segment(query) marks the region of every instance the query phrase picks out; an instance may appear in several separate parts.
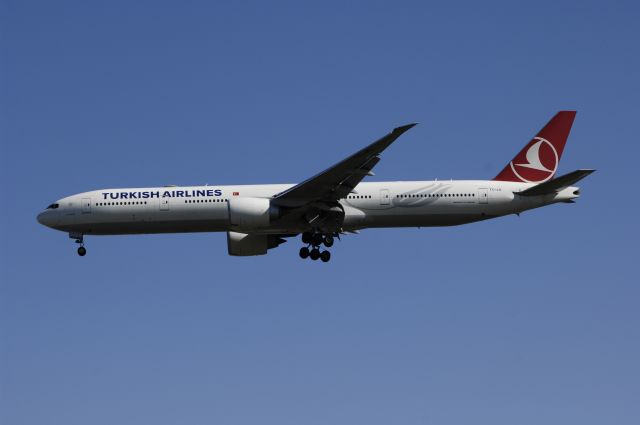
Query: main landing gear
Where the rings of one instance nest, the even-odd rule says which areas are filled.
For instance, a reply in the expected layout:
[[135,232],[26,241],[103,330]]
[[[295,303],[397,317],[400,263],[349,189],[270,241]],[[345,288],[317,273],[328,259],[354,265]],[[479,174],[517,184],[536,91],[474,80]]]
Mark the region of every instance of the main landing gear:
[[84,248],[83,234],[81,234],[69,233],[69,238],[74,239],[76,243],[80,245],[77,250],[78,255],[82,257],[86,255],[87,251],[85,247]]
[[310,258],[315,261],[319,259],[323,262],[328,262],[331,257],[331,253],[327,250],[320,251],[321,244],[328,248],[334,245],[334,239],[333,235],[327,234],[304,232],[302,235],[302,242],[308,246],[300,248],[299,254],[302,259]]

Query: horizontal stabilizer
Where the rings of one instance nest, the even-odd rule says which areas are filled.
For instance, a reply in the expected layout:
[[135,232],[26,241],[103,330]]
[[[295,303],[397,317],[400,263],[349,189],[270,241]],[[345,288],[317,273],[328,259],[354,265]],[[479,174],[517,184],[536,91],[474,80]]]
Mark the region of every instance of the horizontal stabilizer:
[[523,191],[517,193],[518,195],[525,196],[537,196],[557,193],[558,192],[574,184],[595,171],[592,169],[583,169],[581,170],[577,170],[532,187]]

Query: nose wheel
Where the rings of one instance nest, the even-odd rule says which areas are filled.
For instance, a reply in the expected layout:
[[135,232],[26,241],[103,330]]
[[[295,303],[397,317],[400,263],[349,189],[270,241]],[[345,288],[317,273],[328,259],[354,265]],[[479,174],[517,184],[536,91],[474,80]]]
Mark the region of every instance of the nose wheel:
[[299,254],[300,258],[305,259],[309,258],[314,261],[320,260],[325,263],[331,260],[331,253],[327,250],[321,250],[321,246],[323,245],[328,248],[334,245],[334,237],[330,234],[304,232],[302,235],[302,242],[308,246],[300,248]]
[[77,249],[77,251],[78,255],[82,257],[86,255],[87,251],[84,245],[83,235],[81,234],[70,233],[69,236],[70,238],[75,240],[75,242],[80,245]]

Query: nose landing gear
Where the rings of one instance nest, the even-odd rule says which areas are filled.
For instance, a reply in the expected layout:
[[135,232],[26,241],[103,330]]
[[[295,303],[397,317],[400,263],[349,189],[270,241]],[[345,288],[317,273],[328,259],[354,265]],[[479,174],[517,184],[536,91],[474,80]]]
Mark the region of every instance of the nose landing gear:
[[87,251],[85,247],[84,248],[83,234],[69,233],[69,238],[74,239],[76,243],[80,245],[77,250],[78,255],[82,257],[86,255]]
[[333,235],[329,234],[305,232],[302,235],[302,242],[308,246],[302,247],[299,252],[300,258],[304,259],[309,258],[315,261],[319,259],[323,262],[328,262],[331,257],[331,253],[327,250],[320,251],[320,246],[323,245],[327,248],[333,246],[334,242]]

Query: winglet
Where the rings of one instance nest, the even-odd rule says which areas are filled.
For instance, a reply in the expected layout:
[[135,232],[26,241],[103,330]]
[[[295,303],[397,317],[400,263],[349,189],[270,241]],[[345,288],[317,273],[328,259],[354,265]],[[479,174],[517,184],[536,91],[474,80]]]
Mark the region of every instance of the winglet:
[[418,124],[419,123],[411,123],[409,124],[397,127],[392,130],[392,132],[395,136],[396,133],[398,136],[402,134],[412,128]]

